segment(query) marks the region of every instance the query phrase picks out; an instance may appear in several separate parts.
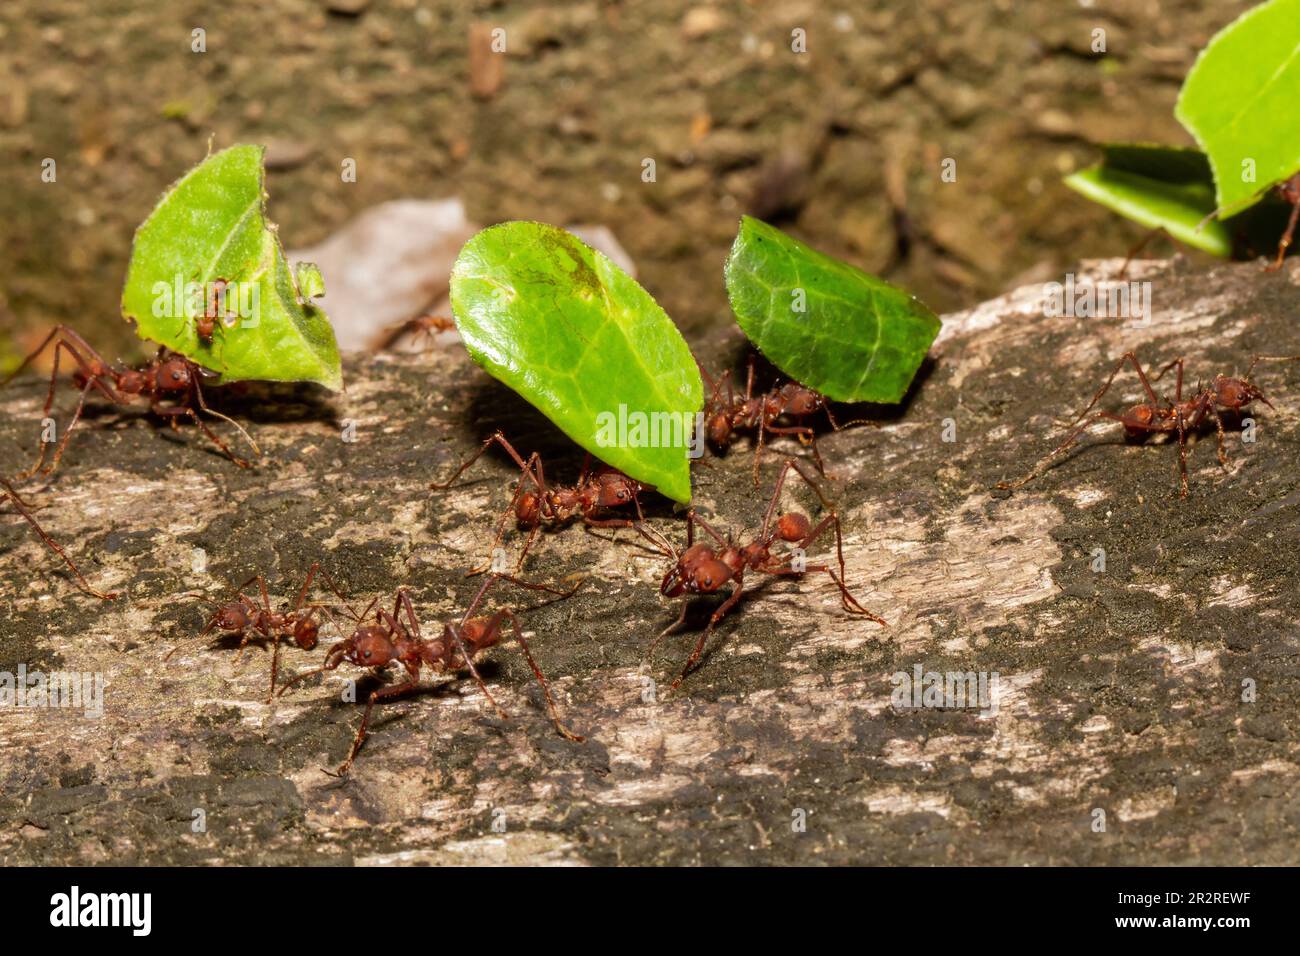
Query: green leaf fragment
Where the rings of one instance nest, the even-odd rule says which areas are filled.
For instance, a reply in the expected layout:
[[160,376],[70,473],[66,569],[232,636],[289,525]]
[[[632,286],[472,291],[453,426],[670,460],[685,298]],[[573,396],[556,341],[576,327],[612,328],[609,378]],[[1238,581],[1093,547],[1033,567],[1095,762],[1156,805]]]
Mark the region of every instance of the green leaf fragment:
[[299,301],[302,302],[310,299],[322,297],[325,293],[323,277],[318,267],[313,263],[302,262],[295,265],[295,281],[299,291]]
[[1066,177],[1065,184],[1088,198],[1150,229],[1160,228],[1181,243],[1227,259],[1239,249],[1264,250],[1276,243],[1286,217],[1281,203],[1270,201],[1254,206],[1233,217],[1223,220],[1212,218],[1216,205],[1213,177],[1207,156],[1196,149],[1134,144],[1112,144],[1103,147],[1103,162]]
[[536,222],[508,222],[478,232],[462,249],[451,275],[451,300],[456,324],[470,354],[484,369],[532,403],[573,440],[601,460],[676,501],[689,502],[691,495],[688,452],[696,413],[703,404],[703,388],[696,364],[674,323],[644,289],[606,257],[563,229]]
[[1214,183],[1209,163],[1204,154],[1196,150],[1157,146],[1129,145],[1105,146],[1103,162],[1075,173],[1064,180],[1068,187],[1120,214],[1149,228],[1162,228],[1177,241],[1227,259],[1232,253],[1232,232],[1226,223],[1209,219],[1215,208]]
[[[324,312],[308,301],[324,289],[316,267],[291,273],[274,228],[265,217],[263,147],[241,144],[208,157],[170,189],[136,233],[122,299],[122,316],[135,322],[137,334],[181,354],[220,374],[222,380],[313,381],[333,390],[342,388],[341,366],[333,330]],[[219,310],[221,320],[209,344],[199,337],[195,318]],[[310,291],[299,296],[303,281]]]
[[1183,84],[1174,113],[1208,156],[1217,189],[1216,203],[1221,216],[1229,216],[1257,202],[1263,192],[1300,170],[1300,116],[1296,108],[1300,94],[1300,0],[1272,0],[1250,10],[1219,32],[1200,54]]
[[940,319],[909,293],[837,259],[817,251],[755,218],[744,216],[725,268],[726,287],[738,322],[755,346],[776,366],[793,379],[837,401],[900,402],[940,328]]

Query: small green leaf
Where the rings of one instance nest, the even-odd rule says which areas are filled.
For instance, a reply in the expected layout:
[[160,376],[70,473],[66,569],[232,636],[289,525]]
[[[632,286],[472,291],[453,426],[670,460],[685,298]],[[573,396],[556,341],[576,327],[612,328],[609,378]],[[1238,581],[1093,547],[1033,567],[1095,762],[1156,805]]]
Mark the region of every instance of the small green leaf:
[[1192,149],[1138,145],[1107,145],[1102,163],[1075,173],[1065,179],[1066,185],[1103,206],[1149,228],[1162,228],[1178,241],[1224,258],[1232,256],[1232,234],[1227,223],[1207,219],[1215,210],[1214,185],[1210,166],[1204,154]]
[[295,281],[299,291],[299,298],[302,302],[323,296],[325,292],[323,277],[318,267],[313,263],[302,262],[295,265]]
[[[333,331],[324,312],[303,298],[283,254],[274,226],[265,219],[263,147],[242,144],[210,156],[171,188],[136,233],[122,299],[123,317],[135,321],[137,334],[181,354],[221,375],[221,380],[311,381],[336,391],[342,387],[340,361]],[[194,319],[204,313],[217,280],[226,280],[225,316],[208,344],[199,339]],[[318,270],[308,279],[319,282]]]
[[1297,134],[1296,108],[1300,97],[1300,0],[1272,0],[1250,10],[1219,32],[1201,53],[1184,82],[1174,113],[1209,157],[1217,189],[1216,202],[1221,216],[1229,216],[1256,202],[1264,191],[1300,170],[1300,138]]
[[703,391],[697,367],[676,326],[646,291],[606,257],[563,229],[536,222],[508,222],[478,232],[462,249],[451,275],[451,300],[456,324],[470,354],[484,369],[532,403],[572,439],[601,460],[679,502],[689,502],[691,494],[688,453],[695,413],[702,407]]
[[841,261],[817,251],[755,218],[744,216],[724,271],[731,305],[744,332],[775,366],[797,381],[835,401],[900,402],[940,328],[940,319],[909,293]]
[[1223,258],[1230,258],[1241,244],[1257,251],[1276,243],[1286,220],[1282,204],[1276,201],[1264,202],[1228,219],[1214,220],[1215,196],[1212,172],[1206,155],[1195,149],[1135,144],[1111,144],[1103,147],[1103,162],[1068,176],[1064,184],[1090,199],[1150,229],[1161,228],[1179,242]]

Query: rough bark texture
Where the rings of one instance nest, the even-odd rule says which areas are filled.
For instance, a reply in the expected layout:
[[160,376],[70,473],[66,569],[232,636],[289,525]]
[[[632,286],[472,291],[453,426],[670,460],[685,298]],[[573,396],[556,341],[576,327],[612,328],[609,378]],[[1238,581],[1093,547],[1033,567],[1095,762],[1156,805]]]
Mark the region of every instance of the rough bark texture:
[[[1194,444],[1191,497],[1177,499],[1177,450],[1165,441],[1127,447],[1115,431],[1098,429],[1078,452],[1013,497],[993,490],[997,481],[1029,470],[1127,347],[1155,362],[1186,354],[1192,380],[1244,368],[1253,352],[1299,352],[1295,268],[1263,277],[1254,264],[1192,272],[1178,261],[1137,272],[1153,283],[1155,315],[1143,329],[1116,319],[1044,318],[1039,285],[950,317],[907,405],[887,412],[882,429],[856,428],[822,440],[845,528],[850,585],[890,624],[885,630],[844,615],[829,581],[780,582],[757,589],[722,626],[703,664],[676,694],[666,692],[695,635],[668,638],[646,670],[646,647],[677,610],[656,593],[664,563],[630,544],[574,529],[544,536],[528,566],[533,579],[590,576],[579,596],[525,615],[538,656],[584,745],[554,735],[526,666],[509,646],[490,652],[483,673],[513,719],[499,722],[470,680],[445,680],[415,698],[383,707],[348,783],[321,773],[344,757],[362,709],[340,699],[343,672],[266,706],[267,654],[256,647],[239,667],[227,641],[197,642],[207,609],[182,591],[220,596],[254,572],[266,574],[276,602],[290,598],[311,561],[322,560],[358,602],[408,586],[429,629],[459,610],[478,585],[461,574],[484,557],[512,476],[504,456],[491,456],[462,488],[436,495],[426,489],[495,426],[547,456],[550,476],[571,478],[581,461],[545,423],[451,347],[425,355],[350,360],[348,393],[333,399],[287,389],[227,398],[222,408],[246,421],[267,454],[255,472],[240,472],[186,428],[176,436],[133,414],[98,414],[76,436],[55,483],[31,490],[52,533],[64,540],[98,586],[128,589],[129,598],[105,605],[79,593],[12,516],[0,523],[0,669],[103,671],[107,685],[102,719],[54,710],[0,711],[0,857],[4,862],[705,863],[1295,863],[1300,791],[1297,785],[1297,606],[1300,602],[1300,366],[1267,365],[1257,377],[1277,409],[1258,408],[1255,444],[1229,434],[1227,471],[1215,463],[1213,430]],[[1002,688],[996,717],[965,709],[895,710],[890,675],[920,663],[925,671],[997,671]],[[745,446],[697,471],[697,507],[736,531],[756,526],[767,493],[753,491]],[[29,379],[0,394],[2,473],[32,452],[43,386]],[[681,518],[658,504],[654,524],[680,542]],[[1107,398],[1112,409],[1138,395],[1129,372]],[[208,574],[189,571],[193,548],[208,552]],[[738,342],[700,352],[740,360]],[[286,651],[290,672],[320,655]],[[817,511],[809,494],[794,488],[788,503]],[[655,703],[643,697],[647,676],[662,688]],[[191,832],[195,809],[205,811],[207,832]],[[356,443],[339,440],[347,419],[356,422]],[[1094,548],[1106,550],[1105,571],[1093,571]]]

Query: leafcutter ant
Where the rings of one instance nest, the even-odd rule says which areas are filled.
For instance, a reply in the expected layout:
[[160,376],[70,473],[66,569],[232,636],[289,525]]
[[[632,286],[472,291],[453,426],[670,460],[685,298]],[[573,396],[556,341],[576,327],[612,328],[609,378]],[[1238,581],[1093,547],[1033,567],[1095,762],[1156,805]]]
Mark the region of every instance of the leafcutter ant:
[[497,573],[486,579],[458,622],[444,624],[440,637],[424,639],[409,593],[403,588],[397,589],[392,613],[380,608],[371,624],[361,623],[348,638],[329,647],[323,666],[300,674],[287,681],[280,690],[281,697],[294,684],[308,677],[335,669],[343,663],[379,670],[394,662],[402,667],[405,680],[376,689],[369,696],[363,717],[346,760],[331,776],[346,776],[365,739],[373,706],[418,691],[420,671],[425,665],[435,674],[468,670],[491,706],[504,720],[510,717],[487,689],[473,659],[502,640],[506,623],[510,623],[514,637],[543,692],[548,713],[558,734],[577,743],[586,739],[570,731],[560,719],[551,691],[525,640],[516,614],[506,607],[486,616],[474,616],[490,588],[500,579],[522,588],[558,595],[553,600],[564,599],[576,592],[581,582],[566,592]]
[[[710,393],[705,403],[703,415],[708,440],[716,449],[727,449],[740,432],[755,432],[756,442],[753,463],[754,486],[759,487],[759,463],[767,435],[793,436],[810,449],[819,473],[826,477],[824,464],[817,446],[815,429],[803,422],[818,412],[824,412],[833,430],[839,431],[857,424],[876,425],[870,421],[859,419],[840,424],[835,417],[825,396],[794,381],[773,386],[768,392],[754,396],[755,363],[750,356],[744,397],[734,395],[729,368],[715,383],[701,364],[700,370]],[[783,418],[794,423],[782,425],[778,423]]]
[[80,589],[86,593],[103,600],[112,600],[118,596],[118,592],[102,592],[92,587],[86,580],[77,566],[54,539],[42,528],[31,512],[31,505],[25,502],[14,487],[7,479],[0,477],[0,505],[9,502],[21,517],[31,526],[47,547],[60,557],[73,573]]
[[[346,606],[346,599],[317,561],[311,565],[292,608],[276,611],[272,609],[265,581],[260,574],[251,577],[237,588],[232,599],[223,603],[212,602],[201,594],[190,594],[214,605],[215,610],[199,637],[200,641],[215,629],[241,638],[237,650],[241,659],[246,647],[255,636],[272,642],[272,657],[270,671],[270,686],[267,703],[274,697],[281,641],[291,640],[302,650],[312,650],[318,643],[319,625],[316,616],[318,611],[329,612],[325,605],[311,604],[304,608],[311,584],[318,573]],[[258,585],[260,600],[243,592],[254,583]],[[166,653],[163,659],[168,661],[179,646]]]
[[[1229,459],[1224,446],[1225,436],[1222,412],[1239,413],[1256,400],[1273,407],[1251,379],[1257,364],[1262,361],[1296,361],[1300,356],[1254,356],[1243,378],[1218,374],[1206,387],[1198,386],[1191,397],[1183,399],[1184,360],[1181,356],[1169,362],[1149,379],[1134,351],[1128,351],[1121,357],[1087,406],[1071,421],[1067,438],[1022,479],[998,482],[999,489],[1015,490],[1047,471],[1056,460],[1073,446],[1092,425],[1100,421],[1112,421],[1123,425],[1127,439],[1140,442],[1157,433],[1175,434],[1179,448],[1180,498],[1189,494],[1187,462],[1187,435],[1198,431],[1211,416],[1216,426],[1218,462],[1225,467]],[[1127,362],[1136,370],[1148,401],[1133,405],[1122,413],[1102,411],[1089,416]],[[1177,369],[1174,401],[1160,399],[1152,385],[1172,369]]]
[[421,342],[425,352],[432,347],[436,334],[457,330],[453,318],[430,315],[422,315],[403,322],[398,323],[384,330],[375,347],[377,351],[385,351],[391,349],[405,337],[412,336],[415,342]]
[[[638,526],[674,562],[662,579],[660,593],[667,598],[688,597],[677,620],[658,635],[647,653],[648,658],[661,640],[685,623],[692,596],[711,595],[730,583],[732,592],[714,611],[682,671],[672,685],[675,690],[700,659],[708,639],[721,619],[735,607],[743,594],[746,572],[780,576],[801,576],[811,573],[826,573],[839,589],[843,609],[886,627],[886,622],[862,606],[846,587],[841,526],[836,512],[817,484],[794,461],[787,458],[779,474],[758,535],[746,544],[739,544],[731,537],[724,538],[706,521],[690,510],[687,519],[687,546],[680,554],[656,532],[652,539],[647,526]],[[792,470],[813,490],[828,513],[816,526],[802,513],[788,512],[774,518],[785,479]],[[807,564],[802,553],[830,528],[834,528],[838,574],[829,564]],[[771,549],[778,539],[791,545],[795,550],[774,556]],[[695,543],[694,532],[697,525],[713,539],[712,543]]]
[[[505,533],[506,525],[512,511],[520,528],[528,530],[529,534],[515,567],[516,574],[522,569],[528,551],[541,527],[560,527],[579,517],[588,527],[623,528],[634,526],[637,522],[627,518],[604,517],[608,510],[632,505],[636,509],[638,521],[643,519],[638,495],[649,487],[606,465],[590,471],[590,455],[586,460],[576,486],[547,486],[541,457],[535,452],[525,461],[498,430],[444,482],[434,482],[430,487],[437,490],[446,490],[495,443],[500,445],[519,467],[521,474],[510,504],[500,517],[492,550],[494,557]],[[468,576],[480,574],[489,569],[491,564],[469,571]]]
[[81,390],[78,403],[50,462],[46,464],[49,442],[42,440],[40,453],[34,466],[18,477],[24,480],[38,473],[51,474],[57,466],[66,448],[71,434],[81,417],[88,395],[93,390],[117,405],[126,405],[138,397],[149,399],[152,413],[168,420],[174,428],[179,417],[188,416],[213,443],[239,467],[249,468],[249,462],[236,456],[229,447],[199,416],[199,411],[230,423],[260,455],[257,446],[238,423],[207,406],[200,383],[209,372],[185,357],[161,347],[154,359],[135,369],[113,368],[78,334],[69,327],[60,325],[53,330],[44,341],[0,386],[7,385],[53,343],[54,363],[43,414],[48,418],[54,400],[61,356],[65,351],[76,364],[72,382]]

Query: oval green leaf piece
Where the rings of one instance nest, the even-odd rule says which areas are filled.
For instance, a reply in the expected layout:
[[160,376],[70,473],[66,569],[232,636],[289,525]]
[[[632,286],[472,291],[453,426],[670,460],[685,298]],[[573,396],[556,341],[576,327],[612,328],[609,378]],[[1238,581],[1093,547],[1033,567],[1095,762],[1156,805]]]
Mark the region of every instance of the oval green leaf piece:
[[689,458],[695,415],[703,403],[703,389],[697,366],[672,320],[640,285],[606,257],[563,229],[536,222],[508,222],[479,231],[462,249],[451,275],[451,299],[456,325],[471,356],[484,369],[532,403],[573,440],[601,460],[681,503],[691,498]]
[[939,318],[909,293],[837,259],[817,251],[755,218],[744,216],[724,270],[731,305],[744,332],[774,365],[798,382],[837,401],[900,402],[940,328]]
[[1209,157],[1217,187],[1217,205],[1221,216],[1229,216],[1254,203],[1264,191],[1300,170],[1300,120],[1295,108],[1300,96],[1300,0],[1271,0],[1246,12],[1216,35],[1198,57],[1180,91],[1174,114]]
[[[333,330],[324,312],[309,301],[324,289],[316,268],[295,274],[288,266],[274,226],[265,217],[263,146],[239,145],[211,155],[172,187],[136,233],[122,299],[123,317],[135,322],[137,334],[181,354],[220,374],[222,382],[249,380],[315,382],[335,391],[342,387],[340,360]],[[209,342],[199,335],[197,320],[205,315],[218,317]],[[299,289],[297,276],[311,278],[312,286],[305,294]]]

